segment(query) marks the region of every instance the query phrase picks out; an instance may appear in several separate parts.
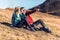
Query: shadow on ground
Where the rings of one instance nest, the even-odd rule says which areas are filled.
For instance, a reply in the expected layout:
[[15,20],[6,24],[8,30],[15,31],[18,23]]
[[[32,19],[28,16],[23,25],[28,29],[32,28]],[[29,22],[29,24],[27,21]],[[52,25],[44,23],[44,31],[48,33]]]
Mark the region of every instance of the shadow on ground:
[[2,24],[6,26],[13,27],[12,24],[5,22],[0,22],[0,24]]
[[[8,26],[12,28],[15,28],[14,26],[12,26],[12,24],[6,22],[0,22],[0,24],[6,25],[5,26]],[[43,31],[48,33],[51,33],[51,31],[50,30],[46,29],[44,27],[42,27],[38,31]],[[28,29],[23,27],[23,28],[28,30]],[[16,28],[18,28],[16,27]]]

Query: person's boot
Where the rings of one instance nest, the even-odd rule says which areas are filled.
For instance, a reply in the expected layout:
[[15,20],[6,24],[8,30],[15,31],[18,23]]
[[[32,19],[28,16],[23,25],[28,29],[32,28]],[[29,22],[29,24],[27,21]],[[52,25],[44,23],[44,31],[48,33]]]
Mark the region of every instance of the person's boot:
[[48,33],[51,33],[51,30],[49,28],[45,27],[42,27],[38,30],[42,30]]

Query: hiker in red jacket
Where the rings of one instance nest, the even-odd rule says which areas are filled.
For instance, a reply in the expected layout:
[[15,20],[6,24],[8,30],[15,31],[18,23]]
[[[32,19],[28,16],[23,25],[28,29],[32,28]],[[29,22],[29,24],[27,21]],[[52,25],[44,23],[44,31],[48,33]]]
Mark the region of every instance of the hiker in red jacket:
[[[24,8],[23,6],[21,10],[23,10],[23,13],[24,13],[26,14],[27,18],[26,20],[30,26],[36,30],[40,30],[40,29],[45,31],[48,32],[52,32],[48,29],[50,28],[47,28],[44,22],[40,19],[35,22],[33,20],[30,15],[32,13],[36,11],[37,10],[26,10]],[[42,28],[39,28],[35,27],[39,24],[43,25],[42,26]],[[24,10],[26,11],[24,12],[24,11]]]

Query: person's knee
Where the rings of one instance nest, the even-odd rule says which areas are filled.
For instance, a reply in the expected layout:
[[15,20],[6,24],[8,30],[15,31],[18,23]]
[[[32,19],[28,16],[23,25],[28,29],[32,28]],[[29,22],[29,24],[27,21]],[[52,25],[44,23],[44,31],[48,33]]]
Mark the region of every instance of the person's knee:
[[37,20],[40,21],[44,21],[41,19]]
[[41,19],[39,20],[37,20],[43,23],[43,20]]
[[42,19],[38,19],[40,20],[38,20],[36,21],[40,23],[44,21]]

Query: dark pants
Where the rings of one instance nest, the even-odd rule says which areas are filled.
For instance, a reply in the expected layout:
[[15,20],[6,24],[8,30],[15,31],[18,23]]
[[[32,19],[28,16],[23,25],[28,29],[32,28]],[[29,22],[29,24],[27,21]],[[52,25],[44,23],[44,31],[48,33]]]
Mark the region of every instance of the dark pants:
[[[39,23],[40,25],[41,23],[42,27],[37,29],[42,30],[46,32],[51,33],[51,30],[50,29],[46,27],[45,23],[40,19],[41,20],[38,20],[32,24],[36,30],[37,27],[36,27]],[[36,26],[35,26],[35,25],[36,25]]]
[[41,26],[45,28],[46,26],[44,22],[40,19],[33,23],[32,25],[30,24],[29,23],[26,18],[25,24],[26,22],[28,23],[24,25],[28,25],[26,27],[28,26],[29,28],[34,30],[38,30],[40,28],[37,28],[38,23],[39,24],[43,25]]
[[42,27],[46,27],[45,23],[40,19],[38,20],[32,24],[37,26],[39,24],[43,25],[42,26]]
[[31,26],[34,30],[38,30],[41,29],[36,27],[38,26],[36,25],[41,24],[44,29],[46,26],[44,22],[40,19],[38,20],[31,25]]

